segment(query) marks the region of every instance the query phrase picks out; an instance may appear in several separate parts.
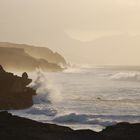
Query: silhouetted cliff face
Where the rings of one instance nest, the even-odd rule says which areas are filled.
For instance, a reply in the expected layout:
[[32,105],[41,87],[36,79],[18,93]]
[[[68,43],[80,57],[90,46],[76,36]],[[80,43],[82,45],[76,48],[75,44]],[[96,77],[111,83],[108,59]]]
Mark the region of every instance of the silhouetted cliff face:
[[34,90],[26,86],[32,82],[32,80],[30,79],[28,79],[28,77],[27,73],[23,73],[22,77],[19,77],[15,75],[12,74],[14,73],[9,73],[4,71],[4,70],[0,65],[0,108],[1,110],[16,109],[22,109],[27,108],[33,105],[32,96],[36,94]]
[[62,69],[61,67],[56,64],[50,63],[47,61],[43,59],[37,59],[31,56],[24,51],[24,49],[20,48],[14,48],[0,47],[0,65],[2,65],[6,70],[11,71],[34,71],[37,69],[35,68],[40,68],[45,71],[61,71]]
[[62,57],[59,53],[51,51],[49,48],[41,47],[37,47],[25,45],[22,45],[25,50],[25,52],[26,52],[32,56],[36,58],[42,59],[42,58],[46,60],[51,63],[66,65],[66,61],[65,61],[64,57]]
[[58,64],[66,65],[66,62],[63,56],[62,57],[59,53],[55,52],[54,52],[48,48],[44,47],[38,47],[29,45],[21,44],[8,43],[4,42],[0,42],[0,47],[4,47],[15,48],[20,48],[24,49],[26,53],[35,58],[39,59],[43,59],[49,62],[49,63],[53,63]]
[[103,131],[98,133],[90,130],[75,130],[75,131],[67,127],[55,125],[55,124],[42,123],[34,121],[29,119],[23,118],[16,116],[14,116],[7,112],[0,112],[0,139],[5,140],[18,140],[16,139],[25,140],[140,140],[140,124],[133,124],[123,123],[108,127],[104,130]]

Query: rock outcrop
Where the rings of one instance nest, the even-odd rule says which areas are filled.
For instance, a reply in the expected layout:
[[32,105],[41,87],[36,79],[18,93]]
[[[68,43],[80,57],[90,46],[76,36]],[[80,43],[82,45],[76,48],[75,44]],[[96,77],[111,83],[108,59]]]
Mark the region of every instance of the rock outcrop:
[[23,118],[17,116],[13,116],[13,115],[7,112],[0,112],[0,139],[5,140],[18,140],[16,139],[25,140],[140,140],[140,124],[134,124],[122,123],[112,126],[108,127],[104,130],[101,132],[96,132],[89,130],[73,130],[67,127],[55,125],[55,124],[42,123],[34,121],[29,119]]
[[17,109],[22,109],[27,108],[33,105],[32,96],[36,94],[34,90],[26,86],[32,82],[32,80],[28,78],[28,76],[26,72],[22,74],[22,77],[17,76],[12,73],[9,73],[5,71],[2,67],[1,65],[0,68],[0,110]]

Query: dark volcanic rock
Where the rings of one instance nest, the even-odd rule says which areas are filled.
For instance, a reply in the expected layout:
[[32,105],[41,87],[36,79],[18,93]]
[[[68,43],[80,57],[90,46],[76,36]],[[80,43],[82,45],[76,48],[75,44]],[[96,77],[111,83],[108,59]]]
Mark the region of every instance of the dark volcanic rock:
[[26,87],[28,84],[32,82],[32,80],[30,79],[28,79],[28,77],[27,73],[23,73],[22,77],[17,76],[12,73],[5,72],[1,65],[0,68],[0,110],[17,109],[22,109],[27,108],[33,105],[32,96],[35,95],[35,91],[32,89],[28,87]]
[[105,140],[140,140],[140,123],[138,124],[131,124],[124,122],[123,123],[119,123],[116,125],[107,127],[106,129],[101,132],[104,137],[105,137]]
[[4,73],[5,71],[1,65],[0,66],[0,73]]
[[75,131],[67,127],[60,126],[53,124],[46,124],[23,118],[15,116],[13,116],[7,112],[0,112],[0,139],[5,140],[18,140],[16,139],[25,140],[87,140],[96,140],[101,139],[101,138],[98,133],[94,132],[90,130],[81,130]]
[[29,119],[18,117],[19,116],[14,116],[9,113],[5,111],[6,112],[0,112],[0,139],[3,140],[18,140],[16,139],[25,140],[140,140],[140,124],[139,124],[119,123],[119,124],[112,126],[107,127],[106,129],[101,132],[98,133],[90,130],[77,130],[75,131],[67,127],[55,125],[56,124],[52,124],[37,122]]

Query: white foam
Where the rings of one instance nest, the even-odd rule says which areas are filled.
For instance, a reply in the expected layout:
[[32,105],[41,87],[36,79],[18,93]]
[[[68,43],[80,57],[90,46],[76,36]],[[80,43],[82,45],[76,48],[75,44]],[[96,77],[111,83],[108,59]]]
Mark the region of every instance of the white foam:
[[54,122],[61,123],[75,123],[86,124],[90,124],[94,125],[92,124],[96,125],[95,124],[99,125],[106,126],[112,125],[117,123],[118,122],[114,121],[109,120],[111,121],[101,119],[100,117],[95,116],[95,117],[92,115],[78,114],[74,113],[70,113],[70,114],[57,117],[53,120]]
[[25,112],[27,113],[35,115],[40,115],[51,116],[55,116],[57,113],[57,111],[51,107],[47,107],[47,109],[45,105],[44,106],[42,105],[40,106],[34,106]]
[[140,73],[136,72],[129,72],[123,73],[125,72],[119,72],[121,73],[117,73],[111,76],[110,75],[110,79],[116,80],[120,80],[133,81],[140,81]]
[[89,72],[91,69],[96,68],[98,67],[93,65],[87,64],[71,64],[62,72],[67,73],[82,73]]
[[64,73],[80,73],[84,71],[82,69],[74,68],[69,68],[65,70],[64,69]]
[[36,75],[36,76],[33,81],[29,86],[30,87],[36,90],[37,96],[35,96],[34,95],[33,100],[35,104],[45,103],[49,103],[56,102],[61,100],[61,96],[59,91],[56,85],[53,85],[47,78],[46,74],[39,70],[38,70],[35,75]]
[[[133,123],[140,122],[140,110],[139,112],[140,104],[140,88],[139,86],[140,72],[130,71],[123,71],[118,73],[118,70],[114,71],[110,70],[88,68],[86,69],[78,67],[72,67],[64,72],[54,73],[46,73],[38,71],[32,75],[33,82],[30,86],[37,90],[37,96],[34,97],[34,104],[29,110],[20,111],[20,113],[16,113],[29,118],[44,122],[49,122],[64,125],[66,125],[70,127],[79,129],[84,128],[93,129],[95,125],[102,127],[108,126],[113,124],[117,122],[128,122]],[[61,100],[61,95],[62,93],[63,100]]]

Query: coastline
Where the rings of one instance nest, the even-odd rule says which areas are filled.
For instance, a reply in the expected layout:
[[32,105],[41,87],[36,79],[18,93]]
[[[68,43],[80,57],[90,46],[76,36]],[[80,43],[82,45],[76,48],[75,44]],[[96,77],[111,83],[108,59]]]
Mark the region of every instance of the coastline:
[[[69,127],[53,124],[47,123],[43,123],[29,119],[17,116],[11,114],[6,111],[2,111],[1,113],[0,111],[0,138],[3,140],[12,140],[16,139],[27,140],[47,140],[45,139],[52,140],[86,140],[84,139],[91,140],[140,140],[140,123],[131,124],[126,122],[119,123],[111,126],[107,126],[106,128],[99,132],[96,132],[89,129],[74,130]],[[0,81],[1,83],[1,90],[0,109],[3,110],[18,109],[22,109],[30,107],[33,105],[32,96],[36,95],[36,94],[35,90],[31,89],[28,87],[26,87],[32,80],[28,78],[28,77],[27,73],[23,73],[22,77],[17,76],[12,73],[10,73],[6,72],[0,65],[0,76],[2,77]],[[30,104],[27,104],[27,100],[28,102]],[[12,82],[9,81],[12,79]],[[9,86],[9,88],[6,87]],[[7,81],[8,78],[8,83]]]
[[91,130],[74,130],[68,127],[60,126],[55,124],[43,123],[35,121],[29,119],[16,116],[15,116],[11,114],[6,111],[2,111],[1,113],[0,111],[0,138],[3,140],[12,140],[16,139],[25,140],[33,140],[31,139],[40,140],[86,140],[84,139],[91,140],[139,140],[140,138],[140,123],[135,124],[131,124],[123,122],[124,123],[119,123],[115,125],[107,127],[102,131],[100,132],[95,132]]

